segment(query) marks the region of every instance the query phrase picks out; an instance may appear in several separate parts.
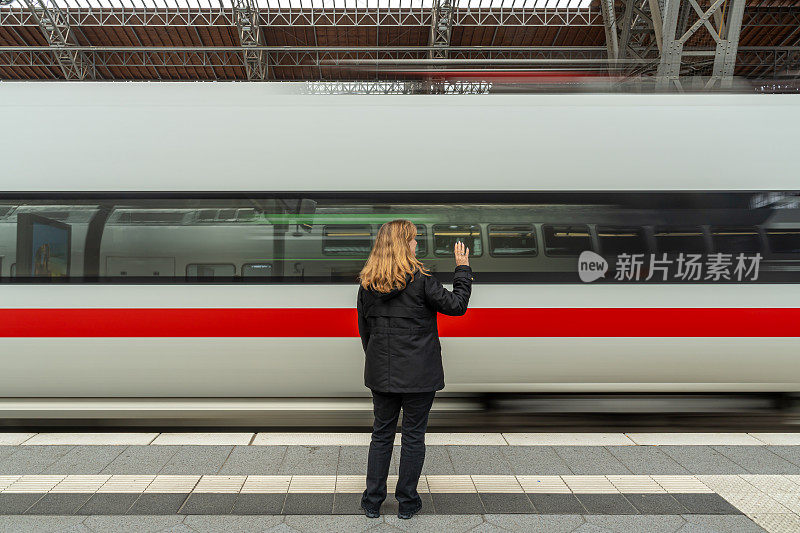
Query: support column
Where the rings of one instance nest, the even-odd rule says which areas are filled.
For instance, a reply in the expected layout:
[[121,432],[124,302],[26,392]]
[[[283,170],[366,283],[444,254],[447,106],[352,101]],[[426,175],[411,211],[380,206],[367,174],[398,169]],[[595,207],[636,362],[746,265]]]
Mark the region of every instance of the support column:
[[659,53],[660,54],[663,48],[663,39],[662,34],[663,30],[662,7],[660,0],[648,0],[648,4],[651,12],[651,22],[654,33],[654,38],[656,42]]
[[[453,0],[434,0],[432,8],[430,39],[430,45],[432,48],[429,53],[430,59],[448,59],[448,51],[451,41],[453,15],[454,7]],[[434,94],[441,94],[445,92],[446,86],[446,81],[443,77],[434,75],[429,77],[427,85],[427,92]]]
[[259,15],[255,0],[232,0],[233,13],[243,50],[243,58],[248,80],[267,80],[269,67],[267,53],[254,47],[263,46],[260,26]]
[[711,88],[718,84],[722,88],[730,88],[732,84],[743,16],[746,0],[729,0],[729,14],[726,21],[722,15],[719,34],[724,38],[718,42],[712,76],[706,87]]
[[434,0],[432,10],[431,27],[430,46],[435,47],[430,52],[430,59],[444,59],[448,57],[447,49],[450,45],[451,40],[453,13],[453,0]]
[[[662,90],[676,89],[682,91],[683,87],[680,79],[683,55],[683,48],[688,39],[703,26],[716,44],[714,55],[713,73],[704,85],[705,90],[716,87],[730,87],[732,84],[739,38],[745,5],[745,0],[714,0],[707,10],[703,10],[696,0],[666,0],[663,24],[663,43],[657,78],[657,89]],[[688,24],[688,17],[692,11],[696,14],[696,21],[683,31],[681,22]]]
[[609,66],[615,65],[619,55],[619,47],[617,21],[614,6],[616,0],[600,0],[605,32],[607,53],[607,57],[609,61]]
[[681,58],[683,45],[682,41],[676,37],[681,0],[666,0],[663,15],[662,47],[661,56],[658,69],[656,88],[660,90],[665,90],[673,84],[680,90],[682,90],[679,79]]

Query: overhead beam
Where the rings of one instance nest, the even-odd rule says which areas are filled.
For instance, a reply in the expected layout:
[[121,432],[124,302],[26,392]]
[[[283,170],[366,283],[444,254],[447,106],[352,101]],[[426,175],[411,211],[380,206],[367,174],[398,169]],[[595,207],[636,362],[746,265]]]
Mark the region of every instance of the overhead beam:
[[[259,22],[262,27],[405,27],[414,26],[431,27],[431,8],[424,7],[420,4],[414,7],[392,7],[384,9],[307,7],[303,8],[274,8],[259,11]],[[89,7],[84,5],[68,9],[69,22],[74,26],[156,26],[164,27],[185,26],[236,26],[232,8],[186,8],[133,6],[123,9],[112,9],[99,6]],[[454,6],[452,26],[484,27],[489,26],[539,27],[582,26],[602,26],[602,18],[599,11],[592,9],[489,8],[481,6],[472,7]],[[26,10],[11,8],[0,9],[0,26],[29,26],[36,23]]]
[[[156,27],[195,26],[234,27],[236,22],[231,8],[186,8],[133,6],[123,9],[114,9],[81,5],[70,9],[66,12],[70,26],[117,26]],[[259,15],[261,27],[385,27],[430,26],[431,10],[422,6],[373,10],[362,9],[354,10],[338,8],[273,9],[261,11]],[[453,13],[453,26],[483,27],[490,26],[518,27],[523,26],[548,27],[578,26],[601,28],[604,24],[601,9],[541,9],[505,8],[501,9],[456,7]],[[744,15],[743,26],[756,28],[781,27],[797,27],[800,23],[800,11],[796,8],[748,7]],[[0,9],[0,26],[13,27],[38,25],[36,20],[27,9],[7,7]]]
[[[270,54],[273,61],[270,68],[294,67],[349,66],[359,63],[374,65],[394,63],[399,65],[412,64],[415,71],[419,71],[421,65],[428,69],[431,62],[439,64],[444,68],[467,65],[476,70],[523,68],[527,65],[542,68],[568,66],[571,71],[578,65],[593,70],[605,69],[607,65],[606,47],[449,47],[447,59],[430,60],[431,47],[310,47],[274,47],[260,46],[253,49]],[[103,79],[110,79],[109,74],[130,68],[137,78],[146,72],[144,79],[158,79],[159,73],[167,79],[175,67],[192,68],[204,68],[216,75],[230,70],[221,67],[241,67],[242,46],[210,47],[167,47],[121,46],[117,47],[76,47],[76,51],[86,54],[104,75]],[[788,65],[798,65],[800,47],[738,47],[738,62],[746,74],[764,72],[764,77],[779,71],[784,78]],[[57,68],[58,64],[48,46],[0,46],[0,67],[19,68],[30,67]],[[683,51],[684,58],[690,61],[704,60],[711,63],[716,52],[714,48],[688,48]],[[631,59],[619,59],[620,69],[634,64],[655,68],[659,59]]]
[[65,79],[70,80],[82,80],[95,78],[95,69],[91,59],[77,48],[78,43],[75,39],[67,16],[63,10],[55,4],[54,0],[23,0],[35,22],[39,27],[48,43],[52,54],[55,59]]

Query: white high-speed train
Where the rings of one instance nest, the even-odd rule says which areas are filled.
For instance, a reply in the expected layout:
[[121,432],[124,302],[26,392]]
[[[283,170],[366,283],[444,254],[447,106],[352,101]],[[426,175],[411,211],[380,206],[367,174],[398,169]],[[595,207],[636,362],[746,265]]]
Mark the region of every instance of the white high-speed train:
[[[381,223],[403,217],[417,223],[420,259],[446,283],[452,274],[452,242],[462,238],[470,245],[475,279],[470,309],[463,318],[440,317],[446,384],[440,409],[457,409],[461,398],[504,393],[792,393],[800,391],[800,189],[796,171],[795,126],[800,118],[800,101],[784,95],[609,95],[325,96],[302,94],[302,86],[287,84],[116,84],[0,83],[0,337],[0,418],[129,419],[253,420],[266,413],[279,413],[286,424],[306,412],[355,412],[369,409],[363,382],[363,354],[355,325],[355,279]],[[581,282],[578,257],[590,250],[609,264],[605,278]],[[696,278],[680,270],[691,254],[703,270]],[[632,257],[641,261],[638,280],[624,264]]]

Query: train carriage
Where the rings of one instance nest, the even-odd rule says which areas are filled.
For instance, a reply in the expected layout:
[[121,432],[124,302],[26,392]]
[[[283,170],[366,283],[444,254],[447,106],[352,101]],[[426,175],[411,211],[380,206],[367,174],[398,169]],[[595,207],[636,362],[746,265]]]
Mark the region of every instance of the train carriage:
[[[443,397],[454,400],[499,394],[582,393],[793,393],[800,391],[798,283],[800,279],[800,202],[790,141],[800,106],[782,96],[698,95],[680,98],[654,95],[526,95],[365,97],[300,95],[281,87],[106,84],[80,86],[5,84],[0,88],[4,172],[0,180],[0,333],[3,337],[0,414],[12,418],[151,419],[165,413],[205,420],[235,411],[245,421],[268,412],[294,417],[298,411],[364,410],[363,359],[355,321],[356,278],[381,223],[406,217],[417,224],[420,259],[446,284],[452,278],[454,240],[467,241],[476,280],[469,312],[460,319],[440,318],[446,379]],[[657,258],[673,266],[687,254],[731,262],[725,276],[684,277],[652,268]],[[635,158],[619,159],[620,136],[611,119],[655,132],[648,140],[626,137]],[[76,124],[75,138],[51,139],[34,126],[46,115]],[[609,265],[605,276],[587,283],[579,277],[579,256],[591,251]],[[446,122],[452,133],[432,148],[418,128]],[[642,259],[637,280],[619,271],[630,256]],[[741,276],[732,268],[738,255],[758,265]],[[591,125],[606,124],[617,136],[600,135]],[[670,146],[686,158],[663,158]],[[57,104],[40,105],[62,88]],[[705,162],[693,147],[718,156]],[[28,148],[42,143],[34,159]]]

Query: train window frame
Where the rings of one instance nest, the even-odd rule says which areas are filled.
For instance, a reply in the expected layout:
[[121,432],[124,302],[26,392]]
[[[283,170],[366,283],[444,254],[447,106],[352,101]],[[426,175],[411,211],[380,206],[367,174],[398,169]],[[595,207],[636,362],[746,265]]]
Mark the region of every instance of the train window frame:
[[[509,224],[503,223],[486,224],[487,238],[487,248],[489,256],[492,257],[507,259],[522,257],[538,257],[539,253],[539,242],[536,230],[536,226],[532,223]],[[497,226],[518,227],[522,227],[524,226],[529,228],[534,245],[532,253],[507,255],[505,254],[495,254],[491,236],[492,228]]]
[[[758,226],[739,226],[731,225],[725,226],[717,225],[713,225],[708,228],[711,244],[712,253],[749,253],[764,252],[766,249],[765,242],[765,238],[762,234]],[[715,240],[715,231],[721,229],[745,229],[752,230],[758,241],[758,250],[749,250],[745,252],[741,251],[742,250],[732,252],[719,249]]]
[[[322,256],[352,258],[353,260],[360,259],[367,259],[374,244],[375,232],[372,224],[322,224],[321,247]],[[326,249],[327,247],[326,243],[329,236],[327,232],[329,228],[342,228],[343,226],[347,226],[363,228],[368,228],[369,232],[369,249],[363,254],[352,254],[332,253]]]
[[559,258],[579,257],[580,253],[574,254],[553,254],[548,251],[550,247],[547,244],[547,238],[546,229],[554,227],[575,227],[580,226],[585,227],[588,241],[588,248],[585,250],[596,251],[593,242],[591,228],[588,224],[568,224],[541,224],[542,236],[542,240],[544,255],[548,257]]
[[474,249],[470,249],[469,257],[482,257],[485,248],[484,244],[483,229],[481,224],[466,223],[466,224],[445,224],[432,224],[431,233],[433,246],[432,247],[433,256],[439,258],[454,257],[454,252],[449,252],[440,254],[436,252],[436,239],[437,227],[465,226],[476,227],[478,228],[477,234],[481,244],[481,254],[475,254]]
[[618,252],[617,255],[621,253],[640,254],[645,254],[652,253],[648,241],[646,230],[644,226],[624,225],[615,225],[609,224],[603,225],[595,224],[595,234],[597,238],[598,250],[601,255],[606,255],[611,253],[604,250],[601,234],[601,228],[603,231],[616,230],[622,230],[626,231],[631,230],[638,230],[643,246],[643,250]]
[[[185,274],[187,278],[194,279],[204,279],[225,278],[236,277],[236,265],[233,263],[187,263],[185,269]],[[233,268],[233,274],[229,275],[211,276],[205,276],[193,275],[189,274],[189,268],[193,266],[197,267],[204,266],[212,266],[216,267],[221,266],[229,266]]]
[[[662,254],[678,254],[682,253],[687,254],[707,254],[710,252],[709,245],[710,243],[704,226],[699,224],[693,225],[692,224],[668,226],[663,224],[661,225],[655,225],[652,227],[653,235],[653,242],[655,246],[654,252]],[[664,228],[671,229],[676,233],[681,232],[676,230],[691,228],[697,228],[698,232],[703,243],[702,250],[684,250],[679,252],[662,250],[659,244],[659,231]]]
[[800,233],[800,227],[789,227],[785,228],[779,227],[773,227],[771,228],[764,228],[764,237],[770,253],[772,254],[789,255],[800,255],[800,252],[790,251],[776,251],[773,245],[773,241],[770,237],[771,232],[776,231],[791,231]]

